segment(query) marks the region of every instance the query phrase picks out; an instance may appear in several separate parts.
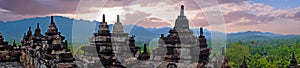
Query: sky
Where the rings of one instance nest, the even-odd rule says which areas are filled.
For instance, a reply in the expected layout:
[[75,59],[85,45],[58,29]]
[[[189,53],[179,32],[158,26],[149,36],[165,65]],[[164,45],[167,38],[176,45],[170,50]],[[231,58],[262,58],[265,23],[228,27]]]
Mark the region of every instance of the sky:
[[[211,7],[204,7],[198,5],[205,5],[210,3],[203,0],[0,0],[0,21],[11,21],[20,20],[25,18],[42,17],[53,15],[63,16],[78,19],[102,21],[102,14],[106,14],[106,21],[111,24],[115,23],[117,15],[120,15],[122,23],[127,24],[134,24],[148,28],[167,27],[173,27],[175,23],[175,20],[179,14],[180,9],[180,5],[185,5],[185,15],[189,19],[190,25],[193,28],[204,27],[211,30],[215,30],[210,28],[210,22],[208,22],[208,16],[203,13],[205,13],[204,9],[208,9]],[[300,23],[300,1],[292,0],[218,0],[216,5],[223,16],[226,30],[221,32],[227,33],[245,31],[256,31],[269,32],[281,34],[295,34],[300,35],[299,27]],[[196,1],[202,1],[200,2],[194,2]]]

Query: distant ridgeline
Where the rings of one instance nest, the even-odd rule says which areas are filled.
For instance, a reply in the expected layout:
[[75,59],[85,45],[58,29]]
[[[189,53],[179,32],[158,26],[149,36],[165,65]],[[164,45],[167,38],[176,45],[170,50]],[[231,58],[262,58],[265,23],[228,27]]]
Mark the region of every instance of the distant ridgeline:
[[[21,20],[4,22],[0,21],[0,32],[7,35],[3,37],[8,41],[14,41],[12,40],[20,41],[22,37],[23,33],[25,33],[26,32],[28,27],[31,26],[32,28],[36,28],[36,26],[32,26],[38,24],[36,23],[40,23],[40,25],[42,33],[44,33],[47,29],[49,22],[50,17],[38,17],[34,18],[30,18]],[[228,42],[246,41],[261,40],[284,39],[299,39],[300,37],[299,35],[284,35],[269,33],[265,33],[257,31],[246,31],[248,32],[243,32],[233,33],[227,34]],[[167,34],[168,30],[173,29],[170,27],[150,28],[145,28],[143,27],[130,24],[123,24],[124,30],[124,32],[128,32],[127,33],[136,35],[137,37],[136,39],[142,42],[146,42],[151,41],[151,40],[160,36],[160,34]],[[65,36],[67,40],[72,41],[72,30],[73,22],[75,21],[81,23],[91,24],[94,25],[94,23],[99,23],[101,22],[94,21],[78,20],[60,16],[55,16],[55,20],[58,27],[62,31],[62,35]],[[222,32],[213,31],[209,31],[205,29],[204,30],[205,36],[207,36],[207,39],[210,39],[211,33],[222,34]],[[201,33],[197,32],[200,30],[197,28],[191,28],[191,30],[195,33],[193,34],[197,36]],[[109,29],[112,30],[113,24],[109,24]],[[79,40],[79,42],[88,42],[88,40]],[[81,37],[88,39],[88,37],[92,37],[91,36],[87,36],[85,37]],[[95,31],[98,28],[96,24],[95,26]],[[126,28],[132,27],[134,27],[130,30]],[[90,27],[79,27],[82,28],[92,28]],[[144,32],[139,32],[142,31]]]
[[[48,26],[50,17],[37,17],[35,18],[30,18],[16,21],[12,21],[4,22],[0,21],[0,32],[1,32],[8,35],[5,36],[6,40],[11,41],[15,40],[20,41],[22,37],[23,33],[25,33],[26,32],[28,27],[36,28],[37,27],[32,25],[37,25],[35,24],[40,23],[40,26],[43,34],[47,29],[46,29]],[[128,32],[129,34],[133,34],[137,36],[139,36],[135,39],[146,42],[151,40],[160,36],[160,34],[167,34],[168,30],[173,29],[170,27],[152,28],[145,28],[143,27],[130,24],[125,24],[124,27],[124,32]],[[98,24],[101,22],[95,21],[91,21],[81,20],[71,19],[66,17],[58,16],[54,16],[55,18],[55,22],[57,22],[56,24],[61,31],[63,31],[62,34],[62,35],[66,36],[66,39],[71,41],[72,39],[72,31],[73,23],[76,22],[87,24],[94,25],[95,31],[95,33],[98,28]],[[195,31],[195,35],[199,35],[199,29],[195,28],[191,30]],[[109,24],[109,29],[112,30],[114,25],[113,24]],[[85,27],[86,26],[82,26],[77,28],[91,28],[91,26]],[[208,33],[205,34],[209,35],[210,34],[207,29],[203,31]],[[80,41],[87,42],[88,42],[88,40],[82,40]],[[87,38],[92,36],[88,36],[83,38],[89,39]],[[131,26],[132,28],[133,29],[129,30]],[[144,32],[139,32],[142,31]],[[96,24],[97,22],[97,26]]]
[[[36,26],[32,26],[39,22],[43,34],[47,29],[49,23],[50,25],[50,20],[49,22],[50,17],[37,17],[35,18],[30,18],[21,20],[4,22],[0,21],[0,32],[4,33],[7,35],[3,37],[5,38],[9,41],[14,41],[12,40],[20,41],[22,37],[23,33],[25,33],[26,32],[28,27],[31,26],[32,28],[36,28]],[[263,40],[282,39],[299,39],[300,37],[299,35],[284,35],[269,33],[265,33],[257,31],[246,31],[248,32],[243,32],[233,33],[227,34],[227,38],[228,42],[247,41]],[[135,38],[139,41],[144,42],[148,42],[155,38],[159,37],[161,33],[162,34],[167,34],[168,30],[173,29],[170,27],[150,28],[145,28],[143,27],[130,24],[127,24],[123,25],[124,29],[124,33],[125,31],[131,35],[135,35],[139,37]],[[63,30],[62,35],[66,36],[66,40],[72,41],[72,30],[73,22],[76,21],[76,22],[88,24],[92,25],[96,28],[95,31],[98,27],[93,23],[99,23],[101,22],[94,21],[78,20],[60,16],[55,16],[55,20],[58,27],[62,32]],[[222,32],[213,31],[209,31],[205,29],[204,30],[205,36],[207,36],[207,39],[210,39],[211,33],[220,34],[222,34]],[[191,29],[194,33],[196,36],[200,34],[198,28],[191,28]],[[89,41],[83,39],[78,41],[79,42],[87,42]],[[109,24],[109,29],[112,30],[113,24]],[[85,37],[81,37],[88,39],[88,37],[92,37],[91,36],[87,36]],[[134,27],[130,30],[125,28],[131,28],[129,27]]]

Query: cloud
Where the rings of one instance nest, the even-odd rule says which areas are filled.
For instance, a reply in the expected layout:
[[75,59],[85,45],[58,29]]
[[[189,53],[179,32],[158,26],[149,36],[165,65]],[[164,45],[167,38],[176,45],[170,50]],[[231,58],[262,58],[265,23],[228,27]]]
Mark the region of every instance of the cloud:
[[27,18],[38,17],[40,16],[32,15],[23,15],[8,13],[11,11],[3,9],[0,8],[0,13],[1,17],[0,15],[0,21],[13,21],[22,19]]
[[[275,13],[270,13],[275,11],[277,10],[274,10],[272,6],[266,5],[262,3],[250,3],[251,0],[219,0],[220,6],[222,8],[222,12],[224,15],[225,21],[226,23],[230,23],[236,25],[250,25],[261,24],[272,23],[270,22],[276,19],[276,16],[271,16],[277,14]],[[171,1],[150,1],[152,2],[145,0],[147,1],[138,1],[134,3],[137,3],[142,4],[142,7],[146,7],[153,6],[157,5],[162,2],[175,6],[179,6],[182,4],[178,4],[182,2],[184,5],[185,3],[186,11],[192,11],[196,10],[196,11],[200,10],[199,6],[196,4],[194,0],[184,0],[184,3],[183,0]],[[190,26],[193,27],[198,27],[209,26],[209,24],[204,16],[201,11],[197,15],[189,19],[190,21]],[[145,16],[141,16],[144,17],[150,16],[153,14],[148,14]],[[139,13],[131,15],[134,17],[137,15],[139,15]],[[174,10],[171,11],[179,11],[174,9]],[[289,13],[291,11],[289,11],[285,13]],[[174,7],[177,9],[178,9],[178,7]],[[129,18],[131,17],[126,17]],[[146,13],[145,11],[144,13]],[[141,17],[140,15],[139,17]],[[131,22],[133,22],[132,20]]]
[[220,7],[222,8],[222,12],[224,16],[225,21],[226,23],[230,23],[236,25],[246,25],[263,24],[269,23],[277,18],[275,17],[279,15],[272,12],[277,11],[272,8],[272,6],[266,5],[262,3],[251,3],[248,1],[241,2],[243,1],[239,2],[241,3],[234,3],[236,2],[230,3],[221,4]]
[[[219,6],[221,7],[226,23],[234,23],[240,25],[251,25],[255,24],[268,23],[268,22],[273,20],[277,17],[280,17],[292,19],[299,20],[300,14],[299,12],[294,12],[287,10],[275,10],[270,6],[266,5],[262,3],[250,3],[251,0],[218,0]],[[0,15],[4,15],[8,17],[0,17],[1,20],[14,20],[31,17],[38,16],[43,16],[51,14],[74,14],[80,0],[0,0],[0,7],[4,10],[0,10]],[[157,6],[159,4],[176,6],[180,6],[181,4],[185,4],[186,11],[192,11],[196,10],[196,11],[200,10],[200,8],[196,3],[195,1],[203,1],[201,0],[107,0],[105,7],[109,8],[116,7],[121,7],[133,5],[140,5],[141,7],[145,7],[145,8],[153,6]],[[123,22],[127,24],[134,24],[141,21],[142,20],[146,20],[143,18],[151,16],[156,13],[151,13],[143,11],[133,10],[127,7],[128,8],[124,8],[125,11],[129,10],[134,12],[130,13],[126,13],[122,16],[124,16]],[[200,13],[190,19],[191,26],[199,27],[200,26],[208,26],[208,22],[207,22],[205,17],[200,11]],[[85,7],[80,11],[87,13],[99,12],[99,10],[91,10],[91,8],[99,7],[98,5],[94,4],[89,4],[97,1],[99,0],[91,0],[91,1],[83,5],[89,5]],[[174,11],[178,12],[179,7],[168,7],[170,8],[174,8],[173,10],[169,10],[167,11],[174,12]],[[205,4],[207,2],[198,2],[201,4]],[[156,11],[156,8],[152,9]]]
[[34,15],[48,14],[61,13],[74,13],[75,11],[79,0],[0,0],[0,7],[3,9],[9,10],[10,12],[10,13],[14,14],[31,15],[29,14]]
[[251,0],[217,0],[220,4],[229,3],[240,3],[248,1],[253,1]]
[[[80,0],[0,0],[0,8],[1,8],[12,11],[11,12],[11,13],[18,14],[54,14],[63,14],[68,13],[66,14],[75,13],[76,10]],[[121,6],[124,7],[137,0],[107,0],[107,2],[105,1],[100,1],[102,2],[106,2],[105,5],[105,7],[117,7]],[[85,9],[86,11],[84,12],[88,12],[90,8],[99,7],[99,4],[95,4],[101,0],[92,0],[88,1],[83,1],[85,2],[89,2],[89,4],[84,4],[84,6],[89,5],[88,7],[84,7],[87,9]]]
[[[187,10],[197,10],[201,8],[205,8],[209,6],[204,7],[206,6],[203,5],[207,5],[216,6],[219,5],[217,3],[222,4],[237,4],[249,1],[252,1],[250,0],[216,0],[217,2],[215,5],[214,2],[214,1],[199,0],[180,0],[179,3],[182,2],[183,2],[183,3],[187,8]],[[198,1],[200,2],[195,2]]]
[[[134,4],[138,4],[144,7],[154,6],[159,4],[162,3],[168,5],[174,5],[176,6],[185,5],[186,10],[190,11],[191,10],[198,10],[201,8],[198,6],[200,5],[207,4],[211,3],[209,1],[201,0],[138,0],[132,3]],[[217,0],[219,4],[234,3],[239,3],[248,1],[252,1],[250,0]],[[200,1],[199,2],[199,5],[197,3],[196,2],[196,1]],[[203,6],[202,8],[204,8]]]
[[[6,12],[0,11],[1,16],[8,16],[4,18],[5,17],[0,18],[0,20],[4,21],[8,21],[19,20],[25,18],[41,16],[56,15],[69,15],[73,14],[73,17],[76,12],[82,14],[94,13],[98,13],[100,10],[94,8],[102,8],[104,4],[106,8],[107,7],[125,6],[129,4],[129,3],[134,1],[136,0],[93,0],[81,1],[79,5],[79,2],[81,0],[0,0],[0,9],[7,10]],[[107,2],[106,3],[106,4],[103,3]],[[80,7],[80,9],[77,8]]]
[[106,4],[105,3],[105,7],[122,7],[127,6],[135,2],[136,1],[138,0],[108,0]]
[[123,20],[122,21],[127,24],[135,24],[146,17],[151,16],[149,15],[152,15],[145,12],[139,11],[135,11],[132,13],[127,13],[121,16],[124,16],[125,19]]
[[146,18],[145,18],[137,23],[135,24],[141,26],[148,28],[157,27],[171,26],[172,25],[167,22],[162,20],[162,19],[155,17],[148,17]]
[[234,23],[238,25],[248,25],[259,24],[270,23],[268,22],[275,20],[273,19],[277,19],[276,18],[268,16],[262,16],[264,15],[259,16],[254,14],[247,13],[247,12],[240,11],[236,11],[234,12],[230,12],[226,14],[224,14],[225,22],[228,23]]
[[255,3],[251,4],[248,2],[243,2],[239,3],[231,3],[221,4],[220,7],[224,9],[223,10],[230,12],[234,11],[238,11],[253,12],[258,12],[269,11],[273,10],[273,7],[271,6],[265,5],[261,3]]
[[300,18],[300,12],[297,12],[295,15],[296,18]]
[[284,9],[286,10],[281,9],[268,12],[262,12],[257,15],[261,15],[273,17],[280,18],[280,19],[283,18],[287,19],[292,20],[300,21],[300,8],[299,10],[300,7],[292,9]]
[[[21,17],[25,18],[29,18],[23,16],[45,16],[55,14],[73,14],[76,12],[80,12],[76,10],[80,0],[0,0],[0,8],[4,9],[10,11],[6,13],[5,12],[5,15],[8,15],[13,16],[10,18],[16,18],[18,19],[14,19],[4,18],[6,19],[1,18],[1,20],[15,20],[20,19],[19,17],[12,17],[14,16],[24,15]],[[159,3],[163,4],[170,5],[178,4],[179,7],[179,3],[182,3],[186,5],[186,10],[195,10],[200,9],[196,3],[195,4],[194,0],[89,0],[87,1],[81,1],[84,2],[88,2],[84,4],[80,4],[80,6],[84,5],[85,7],[80,8],[80,11],[82,13],[96,13],[100,11],[98,10],[93,10],[91,9],[97,7],[98,9],[100,4],[101,6],[101,3],[97,4],[99,1],[104,2],[106,2],[104,7],[110,8],[111,7],[121,7],[133,5],[137,5],[135,4],[141,5],[144,7],[154,6],[158,4]],[[221,0],[218,2],[223,3],[240,2],[245,0]],[[178,7],[175,8],[178,9]],[[3,12],[1,12],[3,15]]]
[[[243,26],[248,25],[264,24],[269,23],[276,19],[276,18],[271,16],[265,15],[260,15],[252,14],[247,12],[241,11],[235,11],[233,12],[223,13],[224,19],[226,24],[243,25]],[[199,13],[190,19],[190,26],[195,27],[202,27],[209,26],[210,24],[207,20],[205,16],[204,16],[202,12]]]
[[209,26],[209,24],[205,17],[203,13],[197,13],[199,14],[195,14],[197,15],[195,16],[191,19],[189,21],[190,24],[188,24],[192,27],[202,27]]
[[298,21],[300,21],[300,12],[298,12],[294,14],[293,18]]
[[22,19],[23,17],[19,15],[14,15],[1,12],[0,13],[1,16],[0,17],[1,20],[9,20],[9,21],[13,20]]
[[267,15],[275,17],[290,17],[294,15],[294,13],[288,10],[276,10],[268,12],[263,12],[258,15]]

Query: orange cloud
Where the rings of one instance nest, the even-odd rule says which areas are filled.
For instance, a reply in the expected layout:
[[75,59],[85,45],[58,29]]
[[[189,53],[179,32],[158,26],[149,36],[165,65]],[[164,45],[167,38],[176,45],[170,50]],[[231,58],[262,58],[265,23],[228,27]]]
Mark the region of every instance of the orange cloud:
[[154,17],[148,17],[146,18],[145,18],[137,23],[135,24],[141,26],[148,28],[159,27],[170,26],[172,25],[167,22],[162,20],[162,19]]
[[189,23],[191,24],[188,24],[192,27],[202,27],[209,26],[209,24],[206,19],[202,12],[197,14],[193,17],[193,18],[189,20],[190,22]]

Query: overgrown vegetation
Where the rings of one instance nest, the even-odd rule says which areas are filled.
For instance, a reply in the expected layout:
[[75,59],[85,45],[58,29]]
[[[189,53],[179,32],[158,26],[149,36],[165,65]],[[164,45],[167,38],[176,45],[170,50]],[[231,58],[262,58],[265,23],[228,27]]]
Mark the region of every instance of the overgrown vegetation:
[[300,59],[300,54],[299,56],[300,50],[300,44],[299,40],[271,40],[267,41],[258,41],[240,42],[230,43],[227,45],[226,54],[226,55],[229,60],[229,64],[233,67],[238,67],[242,61],[243,60],[243,56],[245,56],[247,57],[246,61],[249,67],[252,68],[285,68],[290,65],[291,56],[292,52],[295,52],[295,55],[296,59]]

